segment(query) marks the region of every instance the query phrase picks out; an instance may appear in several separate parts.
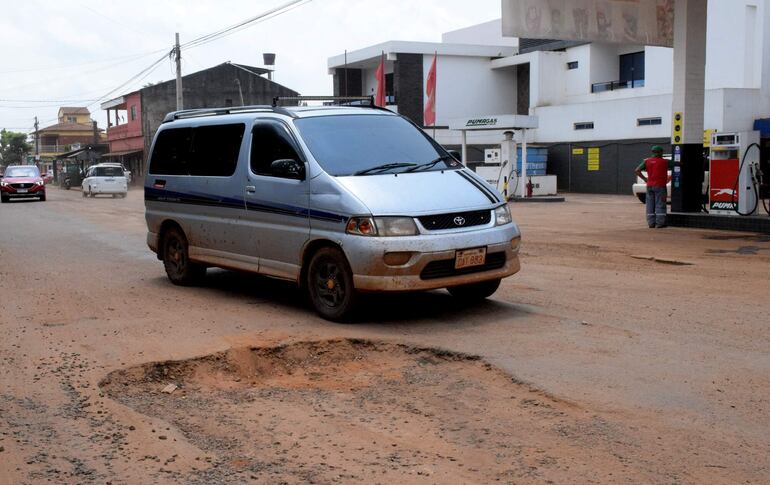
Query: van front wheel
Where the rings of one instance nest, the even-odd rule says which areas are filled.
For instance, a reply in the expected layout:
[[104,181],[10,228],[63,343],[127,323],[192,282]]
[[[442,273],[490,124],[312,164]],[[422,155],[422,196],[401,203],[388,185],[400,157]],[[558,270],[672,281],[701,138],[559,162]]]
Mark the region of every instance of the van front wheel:
[[200,265],[190,261],[189,257],[187,240],[182,231],[176,228],[171,228],[165,234],[163,240],[163,262],[168,277],[173,284],[183,286],[192,286],[199,282],[204,277],[206,270],[205,266]]
[[311,302],[318,314],[328,320],[339,322],[346,320],[353,312],[357,298],[353,282],[352,272],[344,255],[339,249],[328,247],[319,250],[314,254],[310,262],[307,273],[307,288]]

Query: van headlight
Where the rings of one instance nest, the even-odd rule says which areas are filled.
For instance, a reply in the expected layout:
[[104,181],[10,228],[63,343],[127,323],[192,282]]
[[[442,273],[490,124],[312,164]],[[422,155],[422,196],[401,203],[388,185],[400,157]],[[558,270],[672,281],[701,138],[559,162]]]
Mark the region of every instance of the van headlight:
[[388,237],[417,235],[418,231],[413,219],[406,217],[380,217],[376,218],[366,217],[356,217],[350,219],[346,227],[346,232],[350,234],[366,236],[379,236]]
[[495,225],[499,226],[511,223],[512,221],[512,217],[508,206],[507,204],[496,208],[494,212],[495,214]]
[[418,234],[418,230],[412,218],[406,217],[381,217],[375,218],[375,222],[379,235],[388,237],[397,236],[412,236]]

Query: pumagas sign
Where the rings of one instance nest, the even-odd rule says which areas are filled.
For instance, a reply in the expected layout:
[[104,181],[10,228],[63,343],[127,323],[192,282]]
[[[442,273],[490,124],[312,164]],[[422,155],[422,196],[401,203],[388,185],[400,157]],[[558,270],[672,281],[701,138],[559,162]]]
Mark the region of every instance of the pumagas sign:
[[673,43],[674,0],[502,0],[502,32],[505,36],[529,38],[640,44],[672,47]]

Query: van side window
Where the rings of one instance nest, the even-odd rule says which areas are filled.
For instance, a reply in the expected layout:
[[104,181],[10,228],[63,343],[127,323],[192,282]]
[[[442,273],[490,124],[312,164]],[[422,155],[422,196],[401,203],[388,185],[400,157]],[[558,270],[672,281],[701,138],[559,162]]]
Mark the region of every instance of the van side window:
[[286,127],[279,122],[271,121],[262,121],[255,124],[252,132],[251,161],[250,163],[252,172],[259,175],[273,176],[271,165],[273,161],[284,159],[291,159],[302,162],[296,151],[294,143]]
[[192,128],[174,128],[161,131],[156,141],[151,160],[149,172],[156,175],[183,175],[228,177],[233,175],[237,166],[238,158],[245,129],[245,123],[237,124],[209,125]]

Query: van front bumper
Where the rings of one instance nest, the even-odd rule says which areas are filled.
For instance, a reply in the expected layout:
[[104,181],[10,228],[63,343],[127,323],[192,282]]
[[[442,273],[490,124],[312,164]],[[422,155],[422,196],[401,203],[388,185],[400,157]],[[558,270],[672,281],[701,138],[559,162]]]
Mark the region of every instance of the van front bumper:
[[[377,237],[348,236],[344,241],[343,248],[351,266],[356,289],[367,292],[392,292],[428,290],[462,285],[503,278],[517,273],[520,269],[519,256],[520,232],[515,224],[472,231],[437,234],[425,234],[409,237]],[[486,247],[485,264],[455,270],[456,251]],[[389,253],[412,253],[405,264],[394,266],[385,263],[385,255]]]

